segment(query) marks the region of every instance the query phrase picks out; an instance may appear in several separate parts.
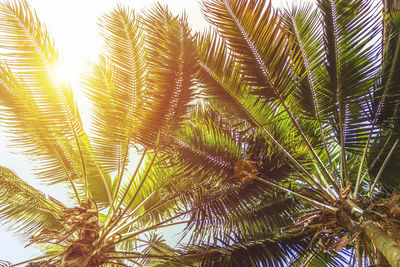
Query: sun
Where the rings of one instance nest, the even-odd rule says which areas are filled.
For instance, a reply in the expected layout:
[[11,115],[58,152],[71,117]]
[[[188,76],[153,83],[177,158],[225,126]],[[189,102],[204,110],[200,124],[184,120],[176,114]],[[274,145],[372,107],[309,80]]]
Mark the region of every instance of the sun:
[[80,62],[72,60],[68,60],[66,61],[61,61],[55,64],[50,67],[50,75],[53,80],[58,86],[71,88],[76,98],[82,98],[83,96],[82,91],[82,87],[80,81],[81,74],[83,70],[82,65]]
[[74,74],[71,67],[64,63],[60,63],[53,66],[50,71],[53,79],[57,82],[63,84],[70,84],[73,82],[74,78]]
[[77,103],[81,112],[82,119],[89,121],[90,105],[89,101],[85,96],[81,82],[81,74],[83,71],[83,67],[78,60],[70,60],[68,61],[64,61],[53,65],[50,69],[50,74],[54,82],[61,88],[65,89],[70,88],[73,93],[74,99]]

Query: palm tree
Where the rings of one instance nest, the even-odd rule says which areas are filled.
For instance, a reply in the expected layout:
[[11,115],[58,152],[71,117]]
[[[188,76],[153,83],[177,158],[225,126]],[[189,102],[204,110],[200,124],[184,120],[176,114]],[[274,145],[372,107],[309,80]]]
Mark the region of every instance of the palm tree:
[[[47,70],[59,59],[51,38],[25,2],[1,4],[0,32],[4,49],[0,96],[5,120],[18,145],[40,162],[38,176],[47,182],[68,182],[76,207],[68,207],[32,188],[8,169],[2,168],[0,213],[3,221],[18,222],[15,226],[19,233],[31,237],[31,242],[42,245],[47,254],[38,260],[63,266],[135,265],[207,265],[216,266],[289,265],[342,266],[346,264],[399,265],[398,229],[399,205],[397,168],[398,146],[398,98],[399,16],[396,4],[387,0],[383,9],[372,1],[354,0],[319,0],[316,6],[306,5],[282,11],[275,10],[263,0],[204,0],[202,9],[213,28],[197,37],[197,51],[184,18],[174,17],[164,8],[158,7],[141,16],[128,9],[119,7],[102,18],[101,24],[107,48],[97,64],[83,76],[86,91],[93,104],[93,134],[90,138],[85,134],[69,85],[56,83]],[[154,230],[176,224],[187,225],[183,234],[190,237],[189,242],[179,250],[170,248]],[[139,164],[128,174],[127,165],[134,149],[138,150]],[[202,101],[192,101],[195,96],[202,97]]]
[[184,216],[192,211],[180,204],[180,192],[169,191],[177,178],[172,173],[168,173],[168,162],[164,160],[163,152],[168,146],[168,135],[180,128],[195,95],[194,76],[197,69],[194,42],[185,17],[174,17],[166,8],[158,5],[140,16],[128,8],[120,6],[103,16],[99,22],[106,45],[98,63],[85,73],[83,79],[87,94],[93,105],[92,132],[90,138],[85,132],[70,85],[56,80],[51,71],[61,60],[52,38],[26,1],[7,1],[0,4],[1,65],[0,70],[0,109],[2,121],[18,147],[36,163],[36,177],[47,184],[64,183],[69,185],[69,193],[73,206],[69,207],[53,198],[38,191],[5,167],[0,167],[0,221],[6,223],[30,244],[39,245],[45,253],[40,257],[31,260],[30,266],[124,266],[128,263],[139,265],[165,260],[178,264],[182,264],[173,258],[174,252],[161,237],[159,229],[185,223]]
[[[352,0],[319,0],[316,5],[295,6],[283,11],[275,10],[263,0],[204,0],[203,7],[206,19],[213,25],[212,29],[198,38],[198,49],[200,70],[197,78],[205,96],[206,108],[201,113],[205,130],[194,124],[187,137],[209,160],[208,164],[219,164],[221,180],[212,197],[209,190],[201,203],[203,212],[214,215],[198,214],[198,219],[212,225],[209,230],[195,228],[193,239],[201,243],[182,251],[182,255],[198,254],[203,263],[215,266],[276,264],[303,265],[317,265],[371,264],[400,266],[399,227],[399,198],[398,154],[399,85],[400,15],[397,1],[386,1],[384,7],[374,1]],[[272,206],[280,202],[272,197],[273,192],[282,201],[286,201],[286,206]],[[187,161],[194,157],[182,149],[181,156]],[[220,190],[224,180],[226,189]],[[292,207],[288,208],[287,201],[292,202]],[[191,198],[200,198],[198,193]]]

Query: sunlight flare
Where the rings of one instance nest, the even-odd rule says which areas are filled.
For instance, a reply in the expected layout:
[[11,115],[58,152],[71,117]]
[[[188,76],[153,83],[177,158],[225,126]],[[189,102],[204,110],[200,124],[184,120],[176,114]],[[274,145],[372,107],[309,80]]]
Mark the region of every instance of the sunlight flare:
[[80,67],[70,63],[64,62],[60,62],[52,67],[51,69],[51,73],[52,77],[56,82],[64,85],[67,84],[71,85],[75,85],[79,83],[79,75]]

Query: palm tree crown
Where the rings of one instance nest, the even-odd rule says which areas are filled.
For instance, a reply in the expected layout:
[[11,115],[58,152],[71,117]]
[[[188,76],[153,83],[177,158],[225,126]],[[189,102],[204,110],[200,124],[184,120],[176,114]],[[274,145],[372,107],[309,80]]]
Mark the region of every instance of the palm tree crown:
[[[242,262],[253,265],[290,262],[291,265],[324,264],[340,265],[365,262],[398,266],[397,221],[399,179],[396,172],[398,101],[398,82],[395,74],[398,69],[398,10],[394,4],[387,3],[383,8],[371,1],[321,0],[315,5],[296,6],[282,11],[275,10],[264,1],[220,1],[203,1],[203,9],[208,20],[215,28],[198,39],[200,69],[198,78],[210,104],[221,119],[230,123],[235,131],[245,137],[238,143],[242,150],[236,162],[236,168],[244,160],[251,161],[254,167],[246,169],[247,177],[244,187],[261,187],[264,193],[257,202],[253,198],[248,217],[239,212],[241,227],[236,225],[227,234],[223,244],[212,243],[216,250],[207,260],[227,265]],[[268,216],[277,216],[271,224],[264,216],[265,203],[270,200],[271,191],[280,194],[286,200],[301,201],[301,207],[268,209]],[[284,218],[290,221],[278,221]]]
[[[165,259],[173,259],[169,248],[154,230],[164,227],[183,223],[182,217],[187,211],[177,204],[179,194],[166,190],[175,179],[172,175],[157,178],[166,166],[162,153],[167,145],[165,141],[169,133],[176,131],[191,105],[195,90],[193,77],[196,71],[194,41],[185,17],[175,17],[164,7],[158,5],[143,15],[136,14],[133,10],[120,6],[103,16],[99,22],[106,45],[98,63],[84,74],[83,81],[87,95],[93,104],[93,130],[90,138],[86,135],[70,86],[56,80],[51,71],[60,59],[52,39],[26,1],[12,1],[0,3],[0,33],[4,42],[2,46],[5,51],[2,55],[0,96],[2,117],[16,144],[38,163],[37,176],[46,183],[69,183],[75,207],[68,207],[30,186],[9,169],[1,166],[1,221],[6,222],[18,222],[12,227],[24,237],[30,239],[29,243],[42,244],[46,255],[35,260],[43,260],[42,265],[75,266],[124,265],[124,260],[129,259],[130,263],[137,264]],[[137,167],[132,170],[127,169],[133,154],[138,160]]]

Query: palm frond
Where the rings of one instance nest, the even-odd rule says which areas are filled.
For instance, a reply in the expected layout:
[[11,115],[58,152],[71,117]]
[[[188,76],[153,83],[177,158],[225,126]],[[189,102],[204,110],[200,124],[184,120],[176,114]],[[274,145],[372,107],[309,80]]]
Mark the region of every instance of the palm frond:
[[248,91],[251,91],[267,101],[277,100],[274,106],[275,111],[281,112],[287,117],[289,122],[298,134],[304,144],[309,148],[310,154],[330,180],[333,180],[329,173],[311,144],[304,130],[299,124],[295,115],[289,107],[289,103],[286,99],[293,89],[296,84],[293,80],[294,71],[298,66],[292,64],[295,56],[291,52],[291,44],[288,40],[287,35],[282,24],[282,16],[280,16],[278,11],[272,8],[271,4],[267,5],[265,0],[252,1],[236,0],[228,1],[222,0],[220,1],[204,1],[204,10],[209,21],[216,26],[218,31],[226,42],[232,56],[237,62],[237,68],[239,69],[240,77],[247,85],[251,86]]
[[329,137],[332,131],[331,126],[326,123],[329,119],[326,114],[322,112],[320,105],[318,102],[321,97],[323,76],[321,76],[324,57],[322,31],[320,23],[320,15],[313,5],[305,5],[300,7],[294,6],[290,9],[285,11],[283,15],[283,24],[288,35],[289,41],[292,45],[293,63],[298,68],[294,68],[298,73],[294,75],[293,80],[298,79],[292,93],[288,97],[292,112],[299,115],[297,119],[304,130],[313,146],[320,152],[320,157],[325,158],[334,177],[338,177],[336,168],[337,164],[334,160],[335,156],[334,150],[335,146]]
[[345,257],[331,258],[327,255],[320,254],[314,249],[308,252],[306,251],[308,246],[307,241],[310,238],[305,235],[292,237],[283,236],[275,238],[262,238],[252,237],[250,241],[245,239],[233,241],[225,246],[217,245],[213,247],[193,246],[187,255],[182,255],[189,262],[200,264],[200,266],[286,266],[290,265],[299,257],[306,255],[312,255],[319,259],[324,266],[343,266],[346,262]]
[[[3,46],[2,59],[6,61],[8,68],[1,67],[2,91],[2,103],[10,131],[13,135],[15,144],[25,148],[25,152],[36,159],[40,159],[44,162],[38,169],[38,173],[42,178],[53,183],[63,181],[78,182],[86,185],[89,183],[93,185],[92,193],[99,202],[107,202],[107,177],[101,170],[93,157],[73,96],[71,88],[66,84],[61,84],[57,82],[52,74],[52,68],[61,61],[51,38],[47,32],[46,27],[40,23],[35,12],[31,10],[26,1],[11,1],[0,4],[0,19],[5,22],[0,25],[0,36],[4,39]],[[75,195],[79,194],[75,187]]]
[[184,196],[188,206],[193,209],[190,220],[185,230],[184,235],[190,235],[190,239],[189,243],[196,243],[213,244],[217,239],[223,242],[228,242],[235,236],[239,237],[249,235],[261,234],[265,236],[272,236],[280,231],[284,228],[294,224],[295,217],[301,215],[301,204],[285,194],[279,192],[275,192],[269,188],[264,187],[260,184],[255,184],[240,186],[235,186],[229,187],[225,185],[223,189],[207,184],[202,184],[187,192]]
[[233,52],[232,54],[240,63],[239,67],[245,81],[263,92],[263,97],[269,99],[278,97],[286,89],[285,86],[288,82],[288,77],[283,74],[282,70],[287,63],[287,54],[288,50],[285,45],[286,41],[285,35],[280,28],[280,16],[274,9],[263,0],[257,1],[221,1],[204,1],[204,10],[207,15],[207,20],[216,27],[226,41],[228,46]]
[[0,5],[0,12],[1,20],[5,22],[1,24],[0,33],[4,41],[2,45],[5,50],[2,54],[2,59],[7,62],[7,66],[18,75],[28,88],[32,96],[32,100],[42,112],[37,116],[55,128],[57,134],[70,134],[71,124],[77,126],[76,130],[78,134],[82,130],[80,119],[76,113],[68,114],[68,108],[72,111],[76,111],[71,107],[67,106],[72,104],[70,98],[64,91],[68,89],[61,86],[52,76],[51,69],[60,63],[60,58],[52,40],[45,26],[41,24],[35,12],[30,9],[29,4],[25,1],[10,1]]
[[399,11],[392,7],[387,7],[388,9],[384,11],[386,16],[384,17],[385,35],[383,45],[383,50],[382,67],[379,79],[374,90],[374,109],[378,123],[386,128],[393,129],[397,132],[398,110],[399,104],[397,99],[399,82],[398,77],[396,74],[399,68],[400,44],[399,38],[400,24],[400,15]]
[[22,237],[26,239],[38,231],[44,228],[61,229],[62,225],[58,220],[57,214],[66,207],[51,197],[44,194],[29,185],[23,180],[17,176],[10,170],[0,166],[0,207],[1,223],[6,225],[12,230]]
[[298,64],[302,65],[299,69],[299,79],[298,86],[294,88],[293,93],[295,100],[293,104],[300,110],[298,111],[303,117],[320,121],[319,123],[327,119],[325,114],[320,112],[317,101],[320,92],[321,80],[321,65],[323,62],[323,45],[322,30],[319,23],[320,15],[311,4],[298,7],[294,6],[283,14],[283,25],[288,35],[289,41],[293,45],[292,50],[294,55],[298,55]]
[[113,64],[105,57],[100,57],[99,63],[92,66],[91,70],[83,75],[83,84],[85,88],[85,93],[91,101],[93,114],[92,121],[92,136],[93,148],[94,152],[104,167],[109,171],[116,171],[123,164],[124,158],[128,159],[127,151],[129,148],[128,137],[129,139],[129,126],[125,124],[123,116],[118,109],[118,103],[123,100],[116,98],[117,87],[114,82]]
[[178,164],[180,170],[176,175],[187,175],[192,177],[198,182],[203,182],[208,179],[218,176],[221,181],[225,178],[234,176],[234,168],[237,162],[247,156],[242,153],[240,141],[242,134],[234,129],[215,109],[206,104],[198,104],[188,115],[189,120],[184,122],[181,129],[175,134],[168,137],[171,144],[171,150],[167,150],[165,154],[169,159],[171,165]]
[[[199,39],[199,44],[202,49],[199,52],[200,64],[201,68],[198,78],[206,94],[213,98],[212,102],[214,107],[227,119],[235,125],[238,131],[243,131],[250,135],[258,131],[264,135],[269,147],[273,147],[278,151],[292,164],[304,174],[303,179],[307,180],[310,176],[308,170],[310,163],[306,146],[302,141],[302,137],[296,134],[296,130],[287,115],[280,107],[275,104],[267,104],[260,101],[258,97],[249,93],[251,86],[246,84],[238,69],[237,63],[229,51],[223,40],[213,33],[207,33]],[[285,141],[295,139],[296,147],[293,147],[294,142],[287,142]]]
[[93,131],[93,147],[97,156],[107,170],[122,173],[129,158],[129,147],[133,139],[135,122],[138,118],[138,110],[140,106],[141,94],[144,88],[145,72],[145,50],[143,32],[140,28],[138,15],[131,9],[118,6],[116,9],[104,15],[100,20],[101,32],[105,42],[105,55],[100,58],[98,65],[93,66],[92,70],[84,75],[83,83],[86,89],[85,91],[93,105],[92,127]]
[[[254,123],[248,113],[247,109],[257,104],[257,98],[252,95],[246,93],[248,87],[240,78],[240,74],[233,57],[229,55],[229,50],[224,41],[218,36],[217,32],[211,30],[203,34],[198,38],[199,58],[201,68],[198,74],[198,78],[202,86],[204,91],[208,97],[207,100],[213,99],[223,103],[222,110],[224,114],[234,123],[238,123],[238,130],[244,130],[255,127]],[[260,124],[265,124],[264,118]],[[262,113],[258,109],[257,114]],[[261,116],[256,117],[260,120]]]
[[146,43],[148,51],[147,57],[148,75],[145,101],[142,108],[143,112],[138,121],[138,136],[140,136],[142,143],[151,147],[155,144],[159,133],[164,134],[169,131],[177,130],[183,118],[184,119],[194,97],[195,90],[193,78],[197,68],[193,37],[190,32],[185,16],[181,18],[172,16],[170,11],[160,5],[147,12],[145,19],[143,18],[144,29],[146,32]]
[[[377,141],[372,144],[368,155],[367,164],[369,167],[368,173],[371,178],[376,178],[380,171],[379,185],[381,186],[381,191],[388,194],[398,190],[400,185],[400,181],[397,174],[400,169],[397,163],[400,158],[399,151],[396,146],[392,155],[388,158],[383,170],[381,170],[382,166],[390,152],[397,143],[398,137],[387,134],[385,136],[381,136]],[[370,188],[366,188],[363,190],[370,190]]]
[[342,148],[342,167],[346,168],[345,158],[346,150],[354,152],[362,150],[367,142],[368,136],[371,130],[369,106],[370,102],[370,91],[374,84],[374,80],[378,70],[377,66],[378,41],[375,37],[380,30],[378,9],[370,1],[319,1],[318,5],[322,15],[325,49],[325,62],[326,74],[325,81],[319,102],[321,112],[326,114],[330,119],[337,141]]

